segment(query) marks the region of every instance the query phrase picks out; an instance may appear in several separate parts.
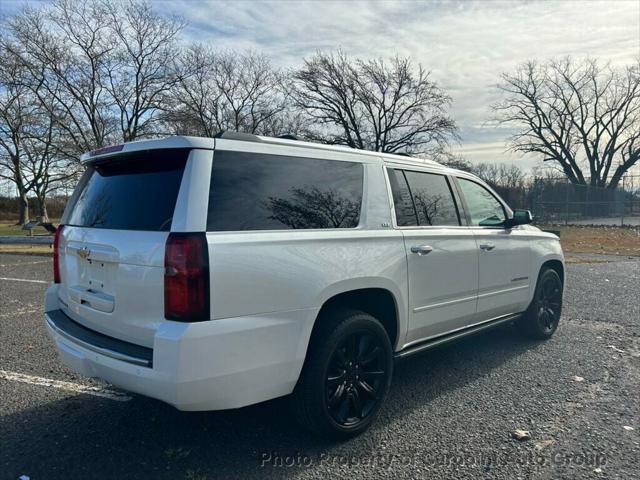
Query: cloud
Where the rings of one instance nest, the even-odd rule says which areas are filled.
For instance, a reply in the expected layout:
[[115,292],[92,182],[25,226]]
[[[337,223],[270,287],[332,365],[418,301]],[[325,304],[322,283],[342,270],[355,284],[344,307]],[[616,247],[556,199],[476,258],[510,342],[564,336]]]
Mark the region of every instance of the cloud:
[[504,151],[509,130],[492,128],[486,124],[490,105],[499,97],[495,86],[501,73],[510,70],[527,59],[570,55],[576,57],[597,57],[615,64],[629,63],[640,54],[640,4],[637,0],[621,1],[515,1],[403,2],[391,1],[351,2],[343,1],[269,2],[247,1],[225,2],[196,2],[182,0],[157,4],[184,16],[191,24],[186,34],[193,39],[210,41],[220,48],[251,48],[263,51],[278,65],[285,67],[299,65],[301,58],[320,50],[341,48],[351,55],[369,57],[408,55],[431,71],[433,79],[448,90],[454,99],[453,113],[461,128],[463,145],[457,148],[473,161],[490,159],[481,145],[490,146],[497,161],[522,161]]
[[[256,49],[269,55],[278,66],[287,67],[298,65],[303,57],[311,55],[316,51],[341,48],[351,55],[366,57],[410,56],[432,71],[432,78],[450,93],[454,101],[452,109],[462,133],[462,146],[504,143],[511,130],[488,127],[489,107],[499,97],[495,86],[502,72],[510,71],[523,61],[534,58],[541,59],[569,55],[576,57],[597,57],[617,65],[628,63],[640,55],[640,2],[636,0],[482,1],[274,1],[240,0],[232,1],[154,0],[157,10],[182,16],[190,23],[185,34],[189,40],[204,41],[223,49]],[[504,148],[493,150],[498,161],[522,161],[503,152]],[[481,159],[478,150],[466,149],[468,158],[473,161]],[[19,3],[3,0],[3,10],[9,11]]]

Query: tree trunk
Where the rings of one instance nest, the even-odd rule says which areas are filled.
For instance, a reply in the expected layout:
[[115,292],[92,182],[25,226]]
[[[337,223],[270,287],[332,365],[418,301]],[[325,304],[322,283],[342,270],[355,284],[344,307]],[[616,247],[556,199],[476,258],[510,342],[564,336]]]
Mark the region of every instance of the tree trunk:
[[29,221],[29,209],[28,200],[26,192],[19,192],[19,225],[23,225]]
[[12,156],[11,160],[13,164],[13,168],[14,176],[13,180],[18,194],[19,206],[19,224],[22,225],[29,221],[29,209],[27,191],[22,174],[20,162],[18,156]]
[[45,222],[49,221],[47,208],[46,203],[46,197],[43,195],[38,195],[37,198],[38,206],[37,204],[38,210],[38,216],[41,217],[41,221]]
[[[615,190],[618,186],[625,173],[626,173],[628,169],[629,168],[625,169],[621,167],[618,167],[611,178],[606,188],[610,189],[611,190]],[[632,165],[628,166],[631,167]]]

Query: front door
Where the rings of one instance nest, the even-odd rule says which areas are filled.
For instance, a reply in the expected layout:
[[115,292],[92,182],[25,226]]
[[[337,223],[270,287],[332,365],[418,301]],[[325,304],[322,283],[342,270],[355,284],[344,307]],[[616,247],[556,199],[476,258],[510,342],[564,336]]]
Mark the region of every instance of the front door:
[[530,283],[537,280],[529,278],[530,266],[530,248],[526,234],[519,228],[505,229],[506,212],[502,204],[491,191],[475,181],[459,177],[458,182],[466,203],[471,228],[479,248],[479,286],[476,323],[513,313],[519,313],[527,308]]

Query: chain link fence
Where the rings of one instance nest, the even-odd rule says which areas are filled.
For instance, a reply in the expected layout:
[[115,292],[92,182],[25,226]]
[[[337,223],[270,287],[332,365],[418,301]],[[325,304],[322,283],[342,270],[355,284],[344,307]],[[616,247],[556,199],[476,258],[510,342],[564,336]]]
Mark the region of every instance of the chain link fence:
[[624,177],[616,188],[610,188],[588,185],[575,185],[564,179],[535,179],[527,189],[513,189],[505,198],[512,201],[511,205],[520,205],[531,210],[537,223],[552,224],[581,225],[640,226],[640,175],[629,175]]

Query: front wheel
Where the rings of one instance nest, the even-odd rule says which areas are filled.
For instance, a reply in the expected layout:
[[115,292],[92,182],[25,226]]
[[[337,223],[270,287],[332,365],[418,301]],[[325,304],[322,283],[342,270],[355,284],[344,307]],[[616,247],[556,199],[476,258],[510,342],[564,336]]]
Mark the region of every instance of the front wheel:
[[392,349],[388,335],[379,321],[370,315],[357,311],[339,311],[318,319],[321,323],[313,334],[304,368],[293,396],[294,405],[298,419],[303,426],[319,435],[343,438],[348,438],[363,432],[370,426],[381,406],[389,388],[393,369]]
[[563,286],[561,278],[555,270],[549,268],[545,268],[540,272],[533,300],[525,313],[517,323],[519,330],[527,337],[540,340],[550,338],[557,329],[559,322],[562,308]]

